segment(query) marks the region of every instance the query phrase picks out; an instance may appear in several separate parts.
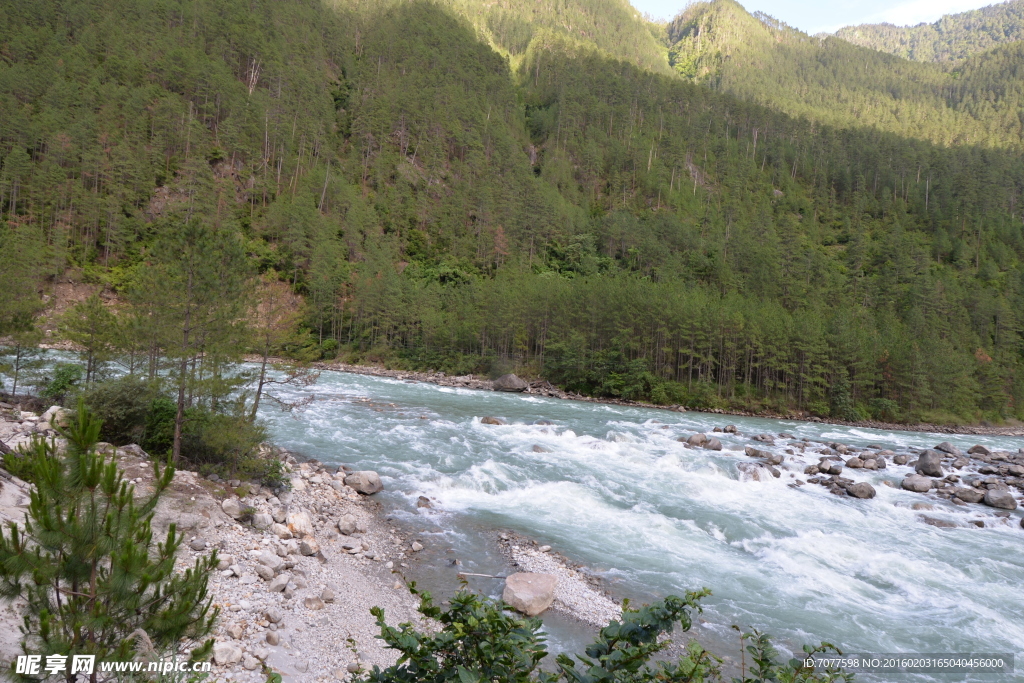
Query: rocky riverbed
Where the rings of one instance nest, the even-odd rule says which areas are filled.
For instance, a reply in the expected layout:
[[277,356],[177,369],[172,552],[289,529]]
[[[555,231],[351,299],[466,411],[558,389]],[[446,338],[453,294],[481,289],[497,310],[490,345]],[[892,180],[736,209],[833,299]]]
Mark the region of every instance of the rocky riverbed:
[[[389,624],[410,622],[430,629],[416,610],[419,601],[408,590],[405,577],[429,540],[389,524],[371,495],[381,489],[375,472],[357,472],[302,459],[268,445],[262,456],[282,459],[289,486],[278,490],[178,469],[154,516],[153,531],[162,536],[172,522],[186,537],[177,561],[180,571],[192,566],[197,556],[216,552],[220,563],[210,579],[210,592],[221,613],[215,632],[214,681],[265,681],[266,671],[275,671],[291,682],[349,680],[359,671],[395,663],[396,653],[383,647],[370,607],[383,606]],[[603,626],[622,611],[583,568],[523,537],[502,533],[498,541],[511,569],[557,576],[553,608],[592,626]],[[15,450],[35,437],[56,438],[55,424],[64,418],[64,410],[54,407],[40,415],[0,402],[0,449]],[[100,449],[113,456],[140,496],[152,493],[153,473],[150,457],[137,445],[120,447],[100,443]],[[27,508],[31,486],[0,468],[0,520],[21,523]],[[0,659],[7,660],[19,654],[19,603],[5,605],[0,617]]]
[[[370,492],[379,485],[373,476],[298,458],[268,445],[266,455],[285,460],[291,491],[273,491],[239,482],[204,479],[194,472],[180,471],[158,512],[157,529],[174,521],[187,535],[180,566],[190,565],[196,555],[217,550],[221,562],[210,588],[223,613],[217,628],[215,680],[262,681],[267,667],[294,681],[341,680],[372,664],[388,665],[395,655],[381,647],[369,607],[383,606],[390,622],[421,621],[404,582],[430,554],[431,536],[403,531],[388,523]],[[912,508],[920,524],[941,528],[1018,527],[1024,468],[1024,452],[938,443],[929,448],[879,443],[858,446],[824,439],[798,438],[789,433],[744,433],[730,424],[700,433],[652,420],[643,429],[663,435],[678,448],[724,456],[735,464],[741,480],[786,482],[792,490],[822,487],[835,496],[866,499],[854,502],[867,514],[884,502],[872,499],[881,485],[919,494],[921,500],[910,504],[902,498],[894,504]],[[513,533],[500,532],[496,540],[511,569],[557,576],[550,607],[596,627],[618,614],[618,605],[591,573],[543,545]],[[52,422],[61,418],[54,410],[39,415],[0,405],[0,442],[12,448],[36,435],[52,435]],[[139,490],[146,491],[152,474],[148,457],[136,446],[110,448]],[[29,490],[25,484],[7,476],[0,487],[0,515],[13,520],[21,519]],[[7,606],[0,655],[9,656],[17,650],[17,606]],[[538,421],[533,452],[551,453],[550,421]],[[516,426],[480,420],[481,429],[496,436]]]
[[[942,442],[931,448],[897,447],[894,451],[881,444],[871,444],[861,447],[839,443],[796,438],[790,433],[762,433],[748,436],[752,443],[744,448],[745,461],[738,464],[742,477],[758,481],[785,477],[791,480],[789,486],[821,485],[835,495],[866,499],[875,498],[876,490],[864,475],[884,473],[880,484],[922,494],[936,503],[969,508],[971,516],[963,523],[978,527],[994,524],[1007,524],[1024,492],[1024,447],[1017,451],[993,450],[979,444],[964,451],[949,442]],[[723,451],[722,443],[712,434],[697,433],[679,438],[687,447]],[[960,524],[923,515],[922,521],[940,527],[954,527]],[[727,425],[714,431],[739,435],[735,426]],[[914,509],[933,510],[932,503],[914,503]],[[1024,528],[1024,517],[1019,523]]]

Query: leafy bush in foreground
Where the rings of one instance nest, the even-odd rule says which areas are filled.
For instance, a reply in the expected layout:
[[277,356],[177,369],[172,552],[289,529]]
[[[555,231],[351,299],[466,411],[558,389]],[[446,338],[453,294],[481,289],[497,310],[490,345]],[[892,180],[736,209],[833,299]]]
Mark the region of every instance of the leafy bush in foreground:
[[[386,625],[382,608],[373,608],[384,643],[401,653],[397,664],[382,670],[376,666],[356,683],[636,683],[714,683],[722,681],[719,659],[691,640],[684,655],[673,661],[650,662],[652,656],[671,645],[666,636],[678,625],[683,632],[691,628],[691,611],[701,612],[700,600],[711,593],[707,589],[680,597],[674,595],[639,609],[624,609],[621,621],[612,621],[585,650],[585,656],[557,655],[554,671],[540,670],[541,663],[548,653],[540,632],[541,619],[517,617],[502,602],[495,602],[466,591],[458,592],[447,611],[433,605],[430,594],[423,592],[419,612],[441,625],[436,632],[420,633],[408,622],[395,627]],[[852,681],[854,675],[837,670],[814,671],[796,658],[782,664],[767,635],[756,632],[743,634],[747,654],[753,659],[751,669],[732,683],[835,683]],[[816,647],[804,646],[805,653],[839,652],[834,646],[824,643]]]

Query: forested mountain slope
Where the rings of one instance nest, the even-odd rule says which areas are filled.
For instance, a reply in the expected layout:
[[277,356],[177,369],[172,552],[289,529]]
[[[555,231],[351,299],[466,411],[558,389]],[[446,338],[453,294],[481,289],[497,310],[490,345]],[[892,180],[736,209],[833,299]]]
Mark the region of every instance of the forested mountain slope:
[[922,23],[911,27],[899,27],[889,24],[867,24],[841,28],[835,35],[851,43],[912,60],[926,62],[953,62],[1007,43],[1024,40],[1024,0],[1011,0],[979,9],[945,16],[931,24]]
[[[814,121],[846,127],[871,126],[897,134],[943,144],[979,144],[987,146],[1021,148],[1022,132],[1019,92],[1015,91],[1008,101],[993,83],[1010,84],[1017,80],[1024,66],[1015,44],[984,53],[953,69],[937,64],[913,62],[852,44],[834,36],[808,36],[765,15],[752,16],[733,0],[714,0],[692,4],[669,24],[670,61],[677,72],[689,80]],[[978,108],[967,103],[985,100],[990,105]]]
[[[109,286],[131,302],[162,236],[203,231],[243,241],[251,273],[285,284],[305,298],[302,323],[306,356],[348,356],[458,372],[524,368],[579,391],[695,405],[793,408],[830,416],[978,420],[1020,416],[1024,390],[1021,192],[1024,174],[1019,142],[1003,124],[1000,139],[975,140],[984,126],[966,110],[943,109],[957,133],[945,146],[915,128],[816,122],[638,66],[632,56],[612,57],[613,47],[540,26],[525,45],[503,56],[469,13],[429,2],[333,4],[302,0],[256,3],[239,0],[11,0],[0,20],[0,289],[0,326],[15,330],[54,277],[70,275]],[[932,97],[930,65],[902,63],[921,93]],[[1011,84],[993,80],[992,90],[1014,98]],[[981,62],[964,83],[994,72]],[[848,45],[851,57],[870,51]]]
[[497,49],[515,57],[523,54],[532,40],[550,34],[568,38],[594,46],[611,56],[647,70],[667,74],[671,73],[663,43],[662,28],[645,20],[626,0],[500,0],[493,2],[478,0],[447,0],[450,7],[469,18],[480,34]]

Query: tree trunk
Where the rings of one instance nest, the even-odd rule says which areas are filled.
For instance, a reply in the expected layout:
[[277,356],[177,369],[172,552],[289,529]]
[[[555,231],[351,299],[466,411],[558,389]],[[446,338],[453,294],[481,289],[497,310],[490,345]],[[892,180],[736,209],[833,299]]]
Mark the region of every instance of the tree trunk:
[[258,407],[260,402],[261,396],[265,381],[265,374],[268,357],[268,351],[265,349],[262,356],[262,360],[260,376],[252,408],[251,415],[252,420],[256,419]]

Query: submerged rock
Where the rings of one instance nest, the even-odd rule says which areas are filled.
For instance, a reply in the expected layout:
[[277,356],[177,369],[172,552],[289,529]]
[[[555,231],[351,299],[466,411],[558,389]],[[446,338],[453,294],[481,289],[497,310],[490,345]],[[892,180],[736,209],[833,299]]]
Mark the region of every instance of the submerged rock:
[[554,574],[518,572],[507,577],[504,590],[501,599],[518,611],[528,616],[535,616],[541,614],[550,606],[554,599],[554,593],[558,579]]
[[481,424],[494,425],[503,425],[507,424],[505,421],[499,418],[488,416],[481,418]]
[[875,497],[876,491],[871,485],[865,482],[860,482],[849,486],[845,489],[850,496],[861,499],[869,499]]
[[967,503],[979,503],[984,497],[984,492],[975,488],[961,487],[955,490],[953,495],[958,499]]

